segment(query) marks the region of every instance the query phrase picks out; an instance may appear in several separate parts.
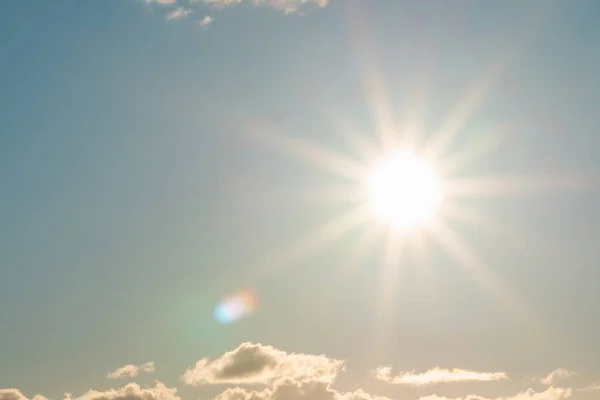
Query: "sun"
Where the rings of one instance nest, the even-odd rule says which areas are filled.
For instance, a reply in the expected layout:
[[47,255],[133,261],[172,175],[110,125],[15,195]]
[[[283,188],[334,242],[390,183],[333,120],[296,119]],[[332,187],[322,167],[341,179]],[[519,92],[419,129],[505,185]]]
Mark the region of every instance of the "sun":
[[402,149],[393,152],[376,162],[367,180],[367,191],[370,211],[376,219],[394,229],[405,230],[423,226],[433,219],[443,198],[442,186],[433,166],[410,151]]

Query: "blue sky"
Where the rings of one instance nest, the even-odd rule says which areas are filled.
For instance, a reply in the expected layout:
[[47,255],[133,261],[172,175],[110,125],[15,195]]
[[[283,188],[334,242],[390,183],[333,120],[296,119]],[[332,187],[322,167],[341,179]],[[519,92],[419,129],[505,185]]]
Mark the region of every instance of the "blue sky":
[[[599,255],[600,219],[598,173],[600,81],[596,67],[600,62],[600,5],[593,0],[541,1],[259,0],[255,1],[161,0],[45,1],[24,0],[3,2],[0,22],[0,256],[0,400],[34,398],[96,400],[258,399],[589,400],[600,395]],[[343,228],[337,221],[362,204],[346,189],[357,186],[338,165],[352,163],[368,170],[373,160],[367,149],[390,137],[399,143],[416,134],[423,148],[450,133],[442,154],[431,162],[441,170],[456,158],[474,156],[447,180],[478,182],[455,202],[461,211],[437,216],[445,230],[426,233],[417,252],[417,231],[399,237],[372,219]],[[243,291],[257,303],[240,319],[224,325],[213,318],[216,304]],[[385,256],[402,242],[410,249],[390,263]],[[473,155],[487,144],[494,144],[478,157]]]

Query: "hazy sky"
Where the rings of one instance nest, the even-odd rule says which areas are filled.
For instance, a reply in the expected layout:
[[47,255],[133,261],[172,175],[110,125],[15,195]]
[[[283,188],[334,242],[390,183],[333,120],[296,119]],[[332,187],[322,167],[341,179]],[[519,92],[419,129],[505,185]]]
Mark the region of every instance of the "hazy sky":
[[[0,8],[0,400],[26,400],[40,394],[50,399],[115,400],[312,400],[389,399],[402,400],[590,400],[600,398],[600,192],[598,188],[600,137],[600,3],[595,0],[464,1],[344,0],[4,0]],[[382,137],[398,143],[416,136],[416,149],[442,149],[431,163],[443,170],[453,160],[465,160],[449,179],[471,183],[453,208],[439,214],[439,230],[393,235],[375,219],[358,222],[349,215],[365,201],[355,196],[356,182],[344,175],[351,164],[367,170],[380,151]],[[214,312],[221,300],[234,296],[248,309],[241,319],[231,320],[231,303]]]

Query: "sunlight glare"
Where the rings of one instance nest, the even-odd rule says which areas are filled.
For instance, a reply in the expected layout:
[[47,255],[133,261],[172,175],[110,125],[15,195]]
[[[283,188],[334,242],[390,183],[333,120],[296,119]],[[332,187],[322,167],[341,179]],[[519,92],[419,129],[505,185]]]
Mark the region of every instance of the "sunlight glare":
[[368,192],[370,207],[373,214],[377,219],[395,229],[405,230],[425,223],[435,216],[436,211],[442,199],[442,190],[433,167],[410,152],[404,150],[395,152],[379,161],[374,167],[368,182]]

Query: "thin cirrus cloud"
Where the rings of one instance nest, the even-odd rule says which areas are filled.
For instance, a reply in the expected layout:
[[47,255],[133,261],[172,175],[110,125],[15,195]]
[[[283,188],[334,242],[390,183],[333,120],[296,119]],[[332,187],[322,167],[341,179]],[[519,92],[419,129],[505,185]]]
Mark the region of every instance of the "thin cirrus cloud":
[[196,386],[214,384],[269,384],[281,379],[291,379],[296,381],[309,380],[332,383],[340,372],[344,370],[344,361],[331,359],[323,355],[315,355],[296,353],[289,353],[267,345],[248,343],[243,343],[235,349],[226,353],[214,361],[205,358],[197,362],[195,366],[189,368],[181,378],[186,384]]
[[392,375],[391,367],[379,367],[374,372],[375,377],[379,380],[389,383],[394,384],[413,386],[425,386],[446,383],[469,382],[477,381],[481,382],[488,381],[496,381],[509,379],[508,375],[503,372],[480,372],[462,369],[444,369],[436,367],[422,373],[408,372],[400,373],[396,375]]
[[153,362],[149,362],[138,365],[129,364],[119,368],[114,371],[107,374],[107,378],[112,379],[118,379],[130,377],[136,377],[142,372],[155,372],[155,366]]
[[573,371],[567,370],[568,369],[558,368],[545,377],[540,380],[542,384],[549,385],[557,385],[575,376],[577,374]]

